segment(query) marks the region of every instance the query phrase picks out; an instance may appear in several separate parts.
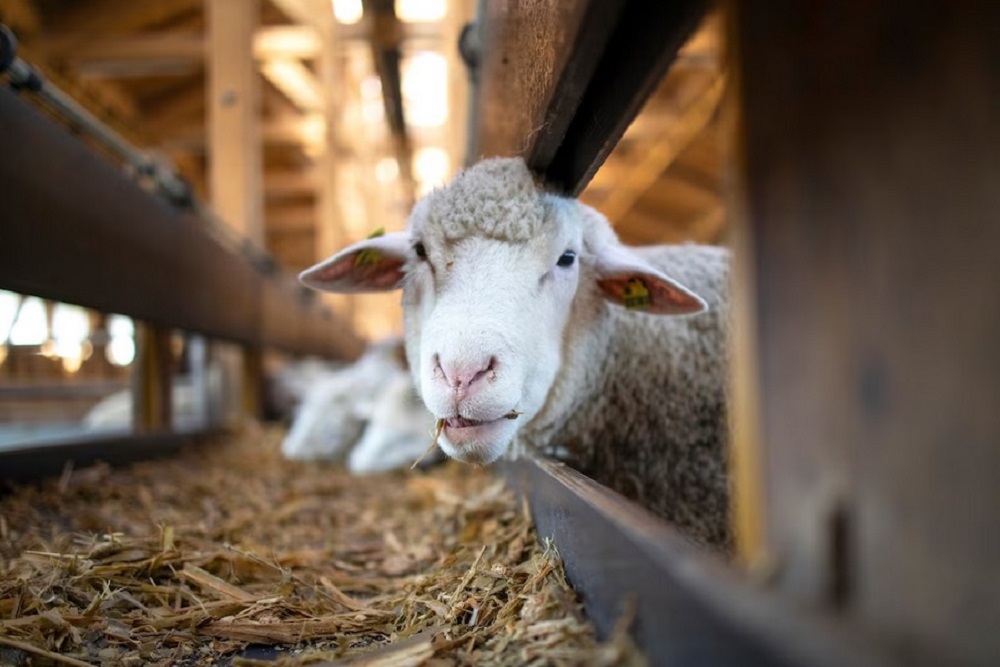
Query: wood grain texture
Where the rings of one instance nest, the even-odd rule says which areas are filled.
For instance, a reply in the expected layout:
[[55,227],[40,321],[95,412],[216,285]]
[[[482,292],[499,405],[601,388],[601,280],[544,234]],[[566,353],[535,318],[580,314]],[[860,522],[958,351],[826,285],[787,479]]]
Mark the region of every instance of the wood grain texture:
[[923,0],[918,2],[743,0],[734,4],[743,130],[740,146],[758,315],[761,415],[771,552],[779,561],[783,589],[814,604],[834,605],[873,630],[891,633],[917,662],[998,664],[1000,657],[1000,521],[995,513],[1000,500],[1000,350],[1000,292],[997,288],[1000,239],[1000,68],[1000,5]]
[[471,151],[472,162],[482,157],[522,155],[535,173],[553,190],[578,195],[625,131],[706,9],[704,0],[664,3],[651,0],[575,0],[571,2],[512,2],[490,0],[482,24],[482,52]]
[[7,90],[0,90],[0,224],[4,233],[0,248],[0,288],[127,315],[162,326],[177,328],[244,343],[271,345],[295,352],[350,358],[360,353],[361,343],[349,325],[317,306],[315,297],[287,276],[270,272],[221,239],[207,221],[174,209],[129,181],[114,165],[93,153],[68,133]]
[[850,630],[834,618],[793,609],[775,596],[766,595],[742,579],[717,558],[690,543],[661,520],[621,496],[558,462],[530,458],[506,463],[505,475],[514,488],[528,496],[540,539],[551,539],[563,560],[569,578],[601,635],[608,635],[630,604],[636,613],[631,633],[654,665],[791,665],[873,667],[897,664],[884,648]]

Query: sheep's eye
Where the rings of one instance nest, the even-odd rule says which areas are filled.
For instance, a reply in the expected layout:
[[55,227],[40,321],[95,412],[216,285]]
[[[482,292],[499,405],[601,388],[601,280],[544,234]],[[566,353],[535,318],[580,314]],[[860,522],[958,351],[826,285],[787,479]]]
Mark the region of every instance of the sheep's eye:
[[419,242],[414,245],[414,251],[416,255],[419,259],[424,260],[427,258],[426,249],[422,242]]
[[559,258],[557,262],[557,266],[562,267],[568,267],[572,266],[576,258],[576,252],[567,250]]

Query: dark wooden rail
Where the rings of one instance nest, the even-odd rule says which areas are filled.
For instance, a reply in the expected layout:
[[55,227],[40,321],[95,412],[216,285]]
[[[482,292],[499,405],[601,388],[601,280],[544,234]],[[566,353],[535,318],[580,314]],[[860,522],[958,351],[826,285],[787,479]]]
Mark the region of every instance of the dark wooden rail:
[[755,667],[828,666],[874,667],[898,664],[884,651],[835,616],[796,609],[735,573],[721,558],[691,544],[663,522],[626,499],[558,462],[530,458],[507,464],[506,474],[513,486],[528,497],[540,538],[551,538],[565,564],[568,575],[600,633],[608,635],[632,605],[635,618],[632,633],[654,665],[751,665]]
[[582,190],[621,137],[707,9],[708,0],[575,0],[568,2],[506,2],[486,0],[484,16],[480,18],[480,69],[470,158],[523,155],[531,168],[554,189],[575,195]]
[[354,332],[290,277],[223,243],[207,221],[173,207],[142,190],[115,167],[10,90],[0,88],[0,288],[128,315],[161,327],[177,328],[251,345],[266,345],[294,352],[342,358],[356,357],[362,345]]

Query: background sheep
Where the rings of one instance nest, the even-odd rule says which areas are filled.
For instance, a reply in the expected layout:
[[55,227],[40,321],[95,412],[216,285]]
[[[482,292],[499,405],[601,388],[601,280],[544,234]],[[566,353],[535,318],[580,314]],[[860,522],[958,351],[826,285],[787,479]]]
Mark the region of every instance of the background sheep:
[[359,474],[410,466],[427,448],[434,421],[417,396],[406,365],[401,341],[393,339],[374,343],[356,363],[334,371],[326,370],[317,371],[315,364],[304,365],[305,378],[299,375],[296,363],[284,371],[286,384],[301,394],[301,403],[295,412],[291,427],[282,444],[282,453],[286,458],[301,460],[346,460],[348,469]]
[[724,327],[728,256],[724,250],[690,245],[633,250],[622,245],[603,216],[578,201],[540,192],[521,159],[495,159],[481,162],[416,204],[406,231],[373,238],[352,246],[301,274],[305,285],[336,292],[384,291],[402,287],[406,346],[414,380],[428,409],[446,424],[439,444],[450,457],[487,464],[508,451],[565,449],[572,465],[644,503],[700,541],[729,545],[727,476],[725,472]]

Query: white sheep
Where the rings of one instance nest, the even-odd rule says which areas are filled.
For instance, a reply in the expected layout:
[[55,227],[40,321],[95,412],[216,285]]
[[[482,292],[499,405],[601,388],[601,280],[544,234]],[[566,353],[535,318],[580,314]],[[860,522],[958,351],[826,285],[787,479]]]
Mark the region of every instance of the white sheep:
[[362,474],[409,466],[427,448],[434,420],[417,398],[405,361],[402,344],[398,339],[388,339],[371,345],[357,362],[333,372],[310,373],[311,381],[297,388],[303,392],[303,398],[282,445],[282,453],[286,458],[298,460],[347,460],[347,467],[353,473]]
[[724,325],[729,258],[726,250],[692,245],[636,249],[623,246],[604,217],[579,201],[539,191],[522,159],[488,159],[462,172],[448,185],[431,193],[414,207],[406,231],[376,236],[348,248],[301,274],[304,284],[321,290],[349,293],[402,289],[406,350],[415,383],[427,408],[445,424],[439,445],[450,457],[487,464],[507,452],[566,450],[570,463],[664,516],[697,540],[725,547],[729,544],[726,458]]

